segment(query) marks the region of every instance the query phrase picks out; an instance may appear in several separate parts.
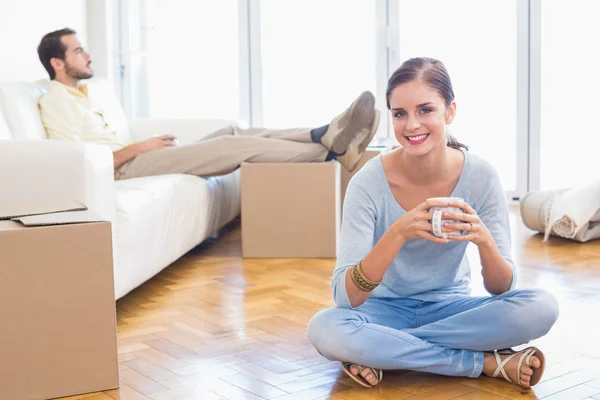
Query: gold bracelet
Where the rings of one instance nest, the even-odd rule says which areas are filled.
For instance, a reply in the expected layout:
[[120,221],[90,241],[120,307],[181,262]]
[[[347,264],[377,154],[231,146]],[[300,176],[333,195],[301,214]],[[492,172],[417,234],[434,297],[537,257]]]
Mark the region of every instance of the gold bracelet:
[[351,278],[356,287],[360,290],[365,292],[369,292],[373,290],[374,288],[373,286],[368,284],[364,281],[361,278],[357,271],[357,266],[353,266],[351,272]]
[[358,272],[363,280],[367,282],[368,284],[377,286],[378,285],[382,282],[382,280],[378,281],[373,281],[367,278],[364,274],[361,267],[362,267],[362,259],[356,266],[358,270]]
[[363,277],[365,276],[361,273],[359,265],[352,267],[351,274],[351,278],[353,282],[358,289],[362,291],[369,292],[375,289],[380,283],[373,282]]

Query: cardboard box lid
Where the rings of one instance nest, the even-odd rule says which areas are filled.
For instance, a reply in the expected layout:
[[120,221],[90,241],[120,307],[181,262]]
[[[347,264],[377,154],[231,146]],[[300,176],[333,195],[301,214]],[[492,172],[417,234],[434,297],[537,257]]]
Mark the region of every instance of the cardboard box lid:
[[83,211],[88,210],[86,206],[80,203],[73,201],[61,202],[21,202],[17,203],[13,202],[9,203],[0,203],[0,220],[8,220],[21,217],[75,211]]
[[0,203],[0,220],[8,220],[17,222],[26,227],[73,224],[97,222],[105,222],[106,220],[88,210],[86,206],[72,200],[71,202],[55,203]]
[[72,211],[26,216],[11,219],[21,223],[25,226],[35,226],[58,225],[97,222],[105,222],[105,220],[90,211],[84,210],[86,211]]

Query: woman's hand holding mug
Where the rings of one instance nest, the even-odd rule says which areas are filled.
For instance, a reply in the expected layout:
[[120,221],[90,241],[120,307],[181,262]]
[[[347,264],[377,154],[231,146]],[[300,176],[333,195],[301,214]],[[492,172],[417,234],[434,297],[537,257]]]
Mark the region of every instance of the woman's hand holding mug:
[[432,234],[432,225],[431,221],[434,215],[434,208],[448,208],[448,202],[447,198],[432,198],[420,204],[411,210],[403,214],[392,226],[398,238],[403,241],[411,239],[426,239],[437,243],[444,244],[449,243],[449,238],[441,237]]
[[431,222],[432,226],[431,233],[437,237],[448,238],[448,234],[457,235],[462,235],[462,230],[455,225],[449,225],[451,224],[455,224],[461,221],[450,217],[463,212],[463,210],[455,205],[464,203],[463,198],[453,197],[441,197],[437,198],[431,198],[427,201],[441,201],[445,203],[445,206],[434,206],[429,209],[429,212],[432,213],[432,217]]
[[[479,246],[483,244],[488,244],[494,240],[490,232],[481,220],[474,209],[461,198],[448,199],[450,208],[441,211],[441,233],[446,234],[448,238],[454,241],[470,241]],[[435,230],[435,219],[433,223]]]

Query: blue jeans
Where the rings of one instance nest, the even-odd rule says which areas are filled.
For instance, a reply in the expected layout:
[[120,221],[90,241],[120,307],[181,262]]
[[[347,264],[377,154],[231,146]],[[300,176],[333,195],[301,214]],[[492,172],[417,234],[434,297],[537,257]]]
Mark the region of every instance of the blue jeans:
[[331,308],[320,311],[311,320],[308,327],[308,337],[317,350],[327,359],[355,363],[363,366],[384,369],[404,369],[453,376],[479,377],[482,373],[484,356],[483,352],[521,345],[546,334],[558,318],[558,306],[555,297],[547,291],[537,290],[513,290],[494,297],[481,297],[459,296],[439,302],[428,302],[406,298],[370,298],[362,305],[355,309]]

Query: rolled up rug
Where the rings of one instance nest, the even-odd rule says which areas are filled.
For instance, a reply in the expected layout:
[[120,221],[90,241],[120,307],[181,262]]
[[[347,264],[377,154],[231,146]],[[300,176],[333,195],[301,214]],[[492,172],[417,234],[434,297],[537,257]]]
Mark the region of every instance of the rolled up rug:
[[543,233],[545,232],[547,223],[550,213],[550,208],[555,196],[565,191],[565,189],[561,190],[534,191],[527,193],[520,201],[520,212],[522,220],[527,228]]
[[600,238],[600,178],[589,183],[568,189],[531,192],[524,196],[520,203],[521,215],[524,224],[530,229],[544,233],[544,243],[548,240],[549,236],[553,235],[582,242]]

